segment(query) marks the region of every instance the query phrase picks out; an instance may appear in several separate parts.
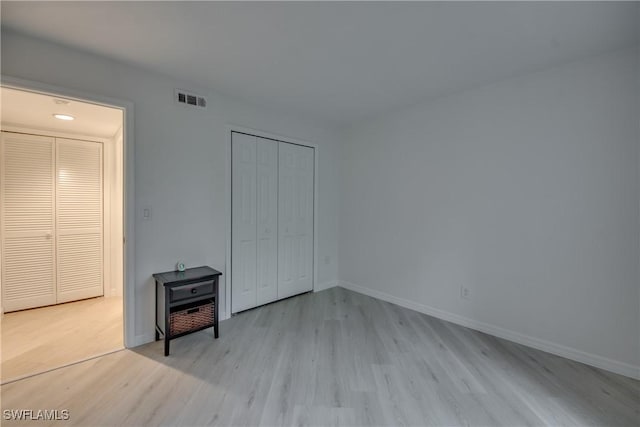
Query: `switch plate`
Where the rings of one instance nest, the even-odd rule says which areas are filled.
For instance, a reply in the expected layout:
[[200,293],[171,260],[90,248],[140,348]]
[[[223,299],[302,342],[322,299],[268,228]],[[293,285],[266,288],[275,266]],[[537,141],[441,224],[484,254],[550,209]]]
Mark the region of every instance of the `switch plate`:
[[151,208],[149,207],[147,207],[143,209],[143,216],[142,214],[143,220],[150,220],[152,215]]
[[461,285],[460,290],[460,297],[463,299],[470,299],[471,295],[471,290],[463,285]]

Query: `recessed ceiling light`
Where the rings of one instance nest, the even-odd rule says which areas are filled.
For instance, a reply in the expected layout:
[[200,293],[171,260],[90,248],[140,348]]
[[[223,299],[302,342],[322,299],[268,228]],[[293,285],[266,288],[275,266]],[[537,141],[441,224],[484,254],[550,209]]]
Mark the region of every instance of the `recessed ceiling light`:
[[73,116],[64,114],[53,114],[53,115],[56,119],[68,121],[71,121],[75,119]]

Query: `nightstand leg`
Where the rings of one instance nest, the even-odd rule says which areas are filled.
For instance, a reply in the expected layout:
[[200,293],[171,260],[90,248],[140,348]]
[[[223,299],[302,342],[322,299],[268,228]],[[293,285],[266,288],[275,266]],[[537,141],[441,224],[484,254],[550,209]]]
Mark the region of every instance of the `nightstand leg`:
[[166,336],[165,338],[164,343],[164,356],[168,356],[169,354],[170,346],[169,342],[170,343],[169,339]]
[[214,337],[216,340],[219,336],[219,282],[217,277],[216,276],[214,283],[214,290],[215,294],[214,305]]

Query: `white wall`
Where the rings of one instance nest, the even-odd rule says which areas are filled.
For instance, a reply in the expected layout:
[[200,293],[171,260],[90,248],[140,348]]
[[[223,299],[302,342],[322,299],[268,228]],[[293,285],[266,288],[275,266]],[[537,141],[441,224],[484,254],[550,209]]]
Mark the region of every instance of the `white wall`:
[[[151,273],[175,269],[175,262],[182,259],[188,266],[209,265],[225,273],[225,265],[227,230],[226,181],[227,155],[226,124],[230,123],[319,144],[319,166],[318,285],[337,280],[336,258],[337,250],[336,232],[337,186],[335,170],[336,136],[333,130],[320,124],[275,111],[267,106],[258,108],[229,97],[221,96],[208,89],[125,65],[100,57],[9,32],[2,31],[2,74],[133,102],[135,106],[135,204],[136,310],[135,329],[138,342],[153,340],[154,308],[154,289]],[[176,105],[173,100],[174,88],[183,88],[209,97],[208,109],[203,111]],[[152,219],[144,222],[141,217],[144,206],[152,208]],[[326,255],[332,260],[328,265],[323,262]],[[220,283],[224,289],[224,275]]]
[[[339,278],[380,296],[389,296],[469,324],[482,325],[557,350],[566,345],[567,355],[622,370],[639,364],[640,201],[638,53],[623,52],[579,62],[468,91],[355,126],[347,135],[345,147],[336,145],[342,135],[321,124],[250,105],[204,88],[84,53],[8,32],[2,32],[2,74],[131,101],[135,104],[136,280],[136,332],[139,342],[152,339],[154,301],[151,273],[171,269],[179,258],[191,265],[207,264],[224,272],[227,223],[225,126],[228,122],[319,144],[319,285],[330,283]],[[208,111],[188,109],[173,104],[173,89],[177,87],[209,95]],[[458,288],[463,284],[472,290],[471,300],[460,300]],[[152,221],[141,221],[142,208],[152,207]],[[341,250],[339,276],[337,269],[338,242]]]
[[[346,286],[542,348],[631,375],[640,373],[639,349],[640,223],[639,108],[638,51],[629,50],[573,63],[464,92],[353,126],[341,151],[340,248],[339,276]],[[470,287],[471,299],[460,299],[460,285]]]

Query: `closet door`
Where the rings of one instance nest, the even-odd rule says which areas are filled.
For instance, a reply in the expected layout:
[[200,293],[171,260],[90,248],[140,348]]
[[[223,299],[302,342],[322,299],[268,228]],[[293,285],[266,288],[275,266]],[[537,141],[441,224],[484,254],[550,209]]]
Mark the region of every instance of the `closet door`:
[[54,139],[48,137],[2,132],[0,147],[1,156],[0,209],[2,244],[2,283],[3,305],[5,312],[52,304],[56,304],[55,273],[54,216]]
[[279,210],[278,269],[278,297],[283,298],[312,290],[313,284],[312,278],[313,262],[313,236],[314,152],[313,148],[280,142],[279,148],[279,192],[278,196]]
[[278,142],[261,138],[256,138],[257,144],[257,306],[274,301],[278,298],[277,281],[277,255],[278,251],[277,234],[278,223],[277,219],[278,211],[277,201],[278,197]]
[[56,218],[57,230],[56,234],[57,254],[57,291],[59,303],[103,295],[103,194],[102,143],[62,139],[56,139]]
[[232,296],[232,313],[255,307],[257,303],[257,205],[256,189],[257,179],[257,154],[256,137],[232,132]]

